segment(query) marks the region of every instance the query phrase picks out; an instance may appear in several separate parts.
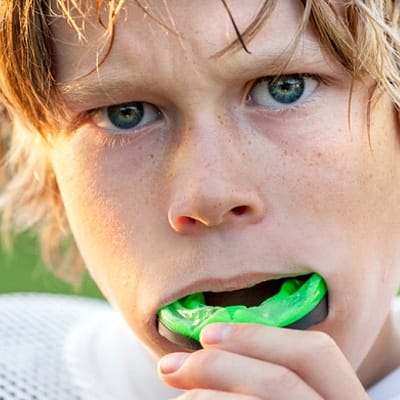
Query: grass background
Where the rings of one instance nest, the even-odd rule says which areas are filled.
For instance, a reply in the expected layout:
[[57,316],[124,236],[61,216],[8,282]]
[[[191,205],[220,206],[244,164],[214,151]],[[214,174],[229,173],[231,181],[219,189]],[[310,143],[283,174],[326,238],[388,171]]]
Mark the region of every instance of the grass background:
[[24,234],[16,239],[11,253],[5,251],[4,246],[0,243],[0,293],[21,292],[42,292],[53,293],[76,294],[90,297],[103,298],[93,281],[87,275],[85,278],[80,289],[76,289],[55,276],[46,268],[41,260],[40,253],[34,237],[28,234]]

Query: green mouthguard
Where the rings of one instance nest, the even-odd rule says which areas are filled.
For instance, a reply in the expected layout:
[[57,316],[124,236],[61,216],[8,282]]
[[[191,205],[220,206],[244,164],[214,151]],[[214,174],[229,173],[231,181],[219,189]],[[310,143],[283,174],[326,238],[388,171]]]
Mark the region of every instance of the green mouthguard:
[[[225,307],[217,306],[210,306],[205,304],[205,297],[202,293],[192,294],[187,296],[161,308],[158,313],[159,327],[160,334],[170,339],[168,333],[170,332],[176,336],[187,338],[187,343],[199,340],[201,330],[207,325],[213,323],[254,323],[268,326],[281,327],[291,326],[305,317],[320,305],[327,295],[327,287],[323,278],[314,272],[305,280],[300,277],[285,279],[278,293],[267,299],[257,306],[249,307],[242,305],[234,305]],[[324,313],[328,312],[325,305]]]

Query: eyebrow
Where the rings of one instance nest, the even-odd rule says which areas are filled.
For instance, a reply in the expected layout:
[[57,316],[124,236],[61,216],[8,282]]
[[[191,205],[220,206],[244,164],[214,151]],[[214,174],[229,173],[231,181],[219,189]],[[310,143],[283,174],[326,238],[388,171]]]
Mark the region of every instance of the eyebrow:
[[[302,72],[307,72],[306,69],[311,67],[326,66],[327,60],[317,42],[309,39],[304,39],[301,44],[294,47],[277,45],[272,47],[264,48],[257,46],[255,51],[249,54],[240,47],[215,58],[215,54],[211,55],[208,59],[216,61],[216,69],[223,62],[223,72],[220,68],[220,74],[226,78],[237,74],[241,70],[243,77],[246,72],[253,75],[258,74],[269,76],[285,73],[285,69],[289,69],[287,73]],[[144,93],[143,79],[130,68],[125,73],[122,69],[108,68],[100,75],[96,69],[70,82],[58,83],[58,88],[67,106],[73,111],[83,108],[88,109],[87,104],[91,105],[89,109],[107,105],[121,103],[117,99],[135,97],[135,93]]]
[[245,53],[243,49],[239,48],[233,48],[226,53],[222,54],[216,53],[209,58],[214,59],[219,62],[224,61],[226,68],[234,70],[243,63],[251,61],[251,65],[248,69],[252,71],[268,71],[269,75],[278,75],[282,73],[286,73],[285,70],[289,70],[293,72],[298,69],[298,72],[308,72],[300,70],[312,67],[321,67],[327,65],[328,55],[324,52],[319,43],[310,38],[305,37],[300,41],[282,44],[277,44],[271,47],[266,48],[255,43],[254,47],[255,49],[251,54]]
[[99,76],[95,71],[78,78],[70,82],[58,84],[58,89],[66,104],[73,111],[84,106],[87,110],[87,103],[91,104],[95,108],[104,104],[110,104],[114,102],[114,98],[119,97],[124,94],[124,92],[132,94],[135,83],[140,79],[132,74],[131,70],[129,74],[129,80],[132,84],[127,84],[127,79],[118,71],[112,70],[104,73],[104,76]]

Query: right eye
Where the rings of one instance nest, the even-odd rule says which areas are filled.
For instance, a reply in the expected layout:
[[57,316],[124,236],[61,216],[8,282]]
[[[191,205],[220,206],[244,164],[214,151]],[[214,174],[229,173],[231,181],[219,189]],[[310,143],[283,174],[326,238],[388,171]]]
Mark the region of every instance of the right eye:
[[154,106],[148,103],[142,102],[133,102],[105,107],[99,109],[92,112],[92,120],[98,127],[109,130],[116,130],[120,131],[136,129],[146,125],[159,119],[160,117],[160,111]]

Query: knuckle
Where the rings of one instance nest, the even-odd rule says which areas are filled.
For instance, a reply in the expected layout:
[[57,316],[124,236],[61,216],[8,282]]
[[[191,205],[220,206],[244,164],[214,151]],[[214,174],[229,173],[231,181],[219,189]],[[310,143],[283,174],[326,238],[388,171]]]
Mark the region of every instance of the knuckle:
[[248,323],[244,324],[233,324],[232,332],[232,336],[238,341],[242,341],[245,338],[257,337],[257,335],[262,334],[264,333],[265,327],[261,325],[253,323]]
[[263,400],[272,400],[283,395],[284,396],[288,393],[296,393],[296,387],[299,385],[300,381],[296,374],[289,369],[282,366],[276,365],[273,370],[266,374],[264,376],[259,385],[263,388]]
[[279,393],[283,391],[289,393],[296,393],[296,387],[300,384],[300,380],[297,375],[288,368],[276,366],[275,373],[272,378],[268,379],[268,382],[266,386],[270,388],[270,393]]
[[272,380],[269,384],[276,386],[286,386],[292,383],[294,384],[295,378],[295,374],[290,370],[284,367],[278,367],[274,370],[276,371]]
[[207,348],[209,349],[202,349],[192,354],[192,356],[191,356],[198,366],[199,367],[209,366],[217,361],[221,355],[221,351],[217,349],[211,348]]
[[321,353],[321,352],[326,353],[332,353],[336,352],[337,346],[337,345],[333,338],[327,334],[323,332],[317,331],[319,332],[316,331],[312,332],[313,336],[313,348],[314,348],[316,352]]
[[214,348],[204,349],[194,352],[191,357],[193,365],[195,365],[195,370],[198,371],[197,374],[199,379],[208,379],[209,375],[215,374],[218,369],[218,365],[220,361],[223,354],[223,351]]

